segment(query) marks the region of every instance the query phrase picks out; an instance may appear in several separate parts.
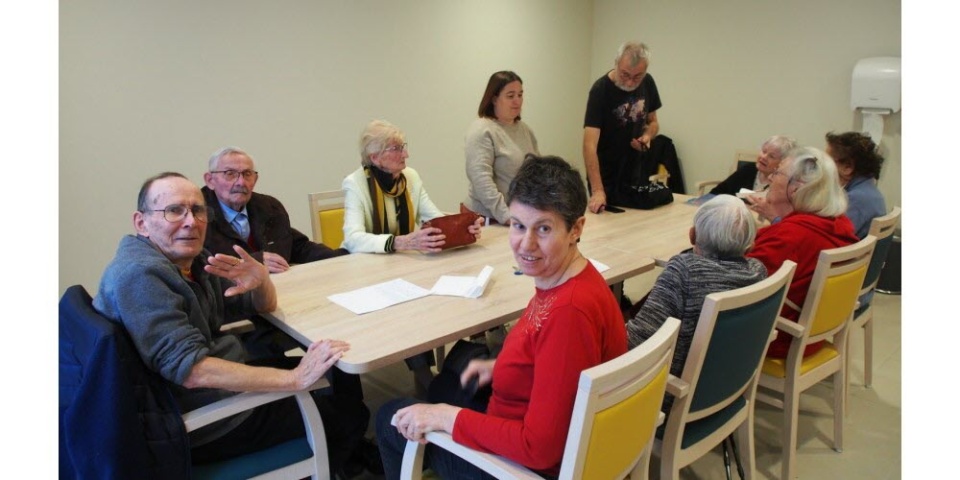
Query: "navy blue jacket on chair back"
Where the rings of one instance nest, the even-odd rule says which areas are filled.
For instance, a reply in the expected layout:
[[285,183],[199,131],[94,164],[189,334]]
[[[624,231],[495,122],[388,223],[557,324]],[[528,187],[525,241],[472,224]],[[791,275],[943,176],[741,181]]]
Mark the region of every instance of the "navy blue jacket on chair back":
[[92,308],[92,299],[82,286],[76,285],[67,289],[59,304],[59,479],[97,479],[128,478],[149,479],[190,478],[190,452],[186,432],[179,410],[163,379],[146,369],[123,328],[107,320]]

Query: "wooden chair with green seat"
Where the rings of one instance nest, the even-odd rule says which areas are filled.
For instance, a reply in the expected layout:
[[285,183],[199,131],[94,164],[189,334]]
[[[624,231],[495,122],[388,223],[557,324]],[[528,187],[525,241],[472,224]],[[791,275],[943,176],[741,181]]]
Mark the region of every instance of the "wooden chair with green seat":
[[[894,207],[891,212],[886,215],[872,220],[869,234],[877,238],[876,247],[872,256],[860,294],[860,305],[854,313],[853,323],[854,331],[858,328],[862,328],[864,333],[864,385],[869,388],[872,383],[873,371],[873,315],[872,296],[878,282],[886,258],[893,240],[893,234],[900,217],[901,211],[900,207]],[[849,355],[846,363],[849,370]],[[850,379],[848,372],[848,384]]]
[[344,194],[342,190],[312,193],[308,194],[311,216],[311,222],[314,242],[322,243],[333,249],[339,248],[343,242],[344,206]]
[[662,480],[679,478],[681,469],[697,460],[735,433],[745,454],[746,464],[742,476],[749,480],[755,476],[754,419],[754,402],[760,369],[796,266],[793,261],[786,261],[776,273],[756,284],[734,290],[710,294],[705,299],[680,379],[670,376],[666,392],[673,398],[662,432],[658,430],[654,453],[660,457],[660,476]]
[[[777,329],[793,337],[785,359],[765,358],[763,365],[757,395],[757,400],[783,409],[782,456],[782,480],[795,478],[799,403],[800,394],[825,379],[833,377],[834,450],[842,451],[843,420],[846,396],[846,358],[848,334],[857,300],[876,242],[876,237],[868,236],[856,244],[822,251],[819,256],[817,265],[798,322],[778,318]],[[808,345],[821,341],[826,342],[819,351],[805,358],[803,354]]]
[[[123,478],[274,479],[329,478],[329,467],[323,423],[309,391],[241,393],[181,415],[165,380],[145,366],[124,328],[100,315],[92,306],[92,299],[82,286],[76,285],[67,289],[61,300],[59,309],[61,478]],[[304,422],[305,436],[253,453],[210,464],[191,465],[188,432],[255,407],[291,396],[296,397]],[[328,383],[322,380],[308,390],[326,387]]]
[[[663,415],[660,411],[680,323],[677,319],[670,319],[647,341],[617,358],[582,372],[566,442],[559,479],[620,479],[630,476],[632,480],[647,479],[654,432]],[[540,479],[539,475],[514,462],[499,456],[476,451],[456,443],[448,433],[433,432],[426,435],[426,440],[461,457],[499,479]],[[401,474],[402,479],[420,479],[423,462],[424,446],[417,442],[407,442]]]
[[[733,166],[729,172],[731,174],[738,169],[747,164],[756,162],[758,155],[758,151],[748,150],[737,150],[735,153]],[[698,182],[695,185],[698,196],[702,196],[709,191],[708,187],[714,187],[724,181],[722,180],[710,180]]]

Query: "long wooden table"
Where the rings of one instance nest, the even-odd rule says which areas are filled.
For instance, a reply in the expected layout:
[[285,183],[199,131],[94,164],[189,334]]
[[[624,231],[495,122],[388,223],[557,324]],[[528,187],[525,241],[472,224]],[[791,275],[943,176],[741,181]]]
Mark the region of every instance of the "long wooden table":
[[[508,244],[508,228],[500,226],[484,228],[482,238],[474,245],[437,254],[404,253],[390,254],[355,254],[297,266],[272,277],[277,289],[280,308],[265,317],[304,345],[325,338],[343,339],[351,343],[351,349],[336,365],[347,373],[364,373],[517,319],[534,293],[533,279],[514,273],[515,262]],[[629,210],[620,214],[589,214],[579,248],[584,255],[610,266],[603,276],[610,285],[654,269],[655,258],[667,258],[689,246],[687,234],[695,208],[683,203],[686,197],[676,196],[675,203],[650,211]],[[483,295],[477,299],[433,295],[358,316],[329,300],[327,296],[401,278],[429,290],[441,275],[477,275],[486,264],[495,269]]]

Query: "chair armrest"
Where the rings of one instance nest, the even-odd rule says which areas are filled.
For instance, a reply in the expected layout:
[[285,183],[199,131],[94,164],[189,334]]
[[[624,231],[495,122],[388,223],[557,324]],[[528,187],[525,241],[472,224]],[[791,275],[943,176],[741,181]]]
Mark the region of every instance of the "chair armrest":
[[309,396],[309,391],[330,386],[324,378],[305,390],[301,391],[267,392],[244,392],[218,401],[183,414],[182,416],[187,433],[222,419],[265,404],[285,398],[302,394]]
[[[450,434],[443,432],[431,432],[426,435],[426,440],[456,455],[497,478],[509,478],[537,480],[542,480],[542,477],[517,463],[497,455],[480,452],[469,448],[455,442]],[[407,442],[410,449],[410,443],[417,444],[417,442]]]
[[237,335],[249,332],[256,330],[253,324],[250,320],[244,319],[222,325],[220,329],[221,333]]
[[683,380],[671,374],[668,374],[666,389],[667,392],[677,399],[685,397],[689,392],[689,384]]
[[776,329],[784,332],[794,337],[799,337],[803,335],[804,331],[804,327],[797,323],[786,319],[782,317],[778,316],[777,320],[775,325]]
[[698,196],[701,196],[705,194],[706,187],[718,185],[722,181],[718,180],[706,180],[708,181],[703,181],[695,183],[695,187],[698,192]]

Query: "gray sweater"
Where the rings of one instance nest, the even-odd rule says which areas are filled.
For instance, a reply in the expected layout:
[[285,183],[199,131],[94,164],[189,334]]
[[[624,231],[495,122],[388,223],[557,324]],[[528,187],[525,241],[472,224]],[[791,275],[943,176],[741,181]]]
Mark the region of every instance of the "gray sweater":
[[520,120],[511,125],[505,125],[488,118],[479,118],[471,124],[466,135],[465,142],[466,172],[469,183],[468,195],[464,202],[467,207],[481,215],[493,218],[504,225],[509,217],[505,197],[510,185],[527,153],[539,154],[536,137],[528,126]]
[[628,321],[627,327],[629,348],[633,348],[652,336],[668,317],[675,317],[682,321],[670,372],[677,377],[681,375],[686,358],[689,351],[705,297],[709,294],[748,286],[766,278],[766,269],[761,262],[752,258],[729,258],[725,259],[709,258],[690,252],[676,255],[669,261],[650,292],[646,301],[636,316]]
[[[121,241],[115,257],[105,270],[93,306],[103,316],[124,326],[146,366],[170,382],[170,387],[182,411],[186,412],[234,394],[228,391],[212,389],[187,389],[181,386],[196,363],[208,356],[243,363],[245,356],[243,348],[236,336],[220,334],[219,330],[223,323],[255,313],[249,294],[228,298],[223,297],[223,291],[230,286],[229,282],[208,274],[203,269],[206,252],[195,259],[192,268],[193,282],[180,275],[179,268],[168,259],[145,237],[127,235]],[[221,435],[244,419],[249,414],[241,414],[195,432],[204,434],[191,435],[192,443],[198,445]]]

